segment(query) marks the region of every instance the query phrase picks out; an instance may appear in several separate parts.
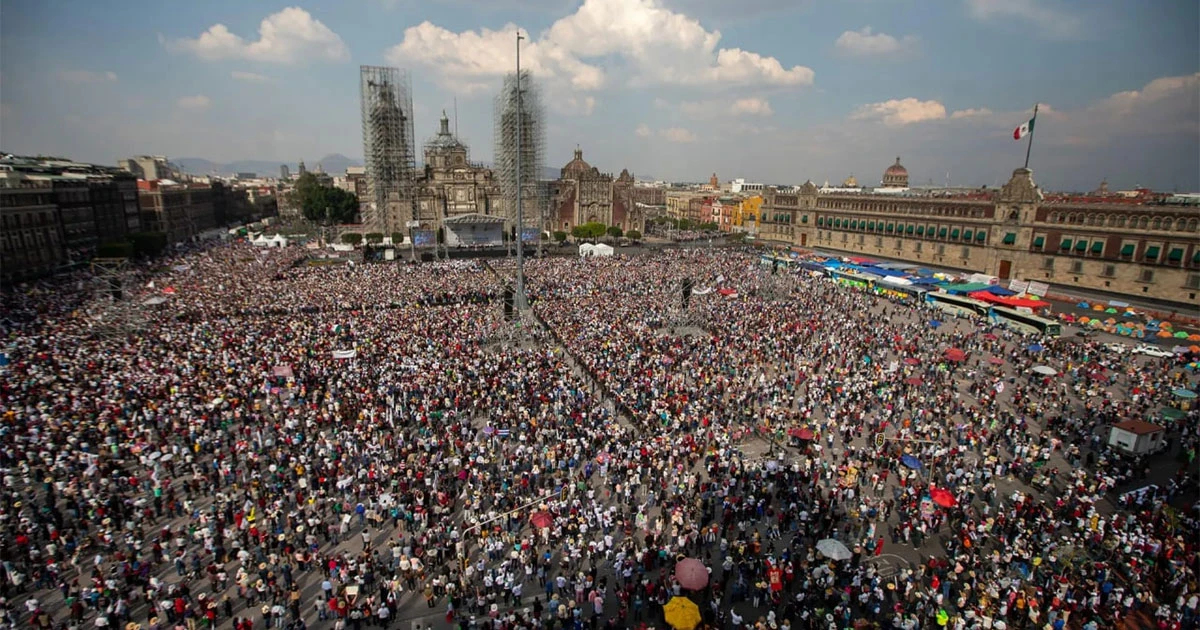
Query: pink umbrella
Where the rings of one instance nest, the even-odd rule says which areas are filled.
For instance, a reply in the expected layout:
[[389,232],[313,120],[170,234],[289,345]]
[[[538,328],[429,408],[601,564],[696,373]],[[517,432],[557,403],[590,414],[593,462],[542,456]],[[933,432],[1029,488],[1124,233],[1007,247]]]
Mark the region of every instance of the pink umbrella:
[[1004,359],[1002,359],[998,357],[991,357],[988,362],[994,365],[1001,365],[1005,363]]
[[675,570],[675,578],[679,583],[682,588],[689,590],[700,590],[706,587],[709,581],[709,574],[707,569],[704,564],[700,560],[692,558],[685,558],[677,563]]

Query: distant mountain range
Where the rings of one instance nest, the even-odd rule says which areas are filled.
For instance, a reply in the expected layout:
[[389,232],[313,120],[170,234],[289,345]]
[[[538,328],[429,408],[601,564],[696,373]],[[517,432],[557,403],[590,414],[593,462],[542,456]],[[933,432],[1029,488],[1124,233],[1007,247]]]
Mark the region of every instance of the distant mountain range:
[[[202,158],[175,158],[170,161],[187,173],[194,175],[233,175],[240,172],[255,173],[260,176],[278,177],[280,173],[280,166],[286,164],[294,176],[298,170],[298,163],[289,163],[260,160],[242,160],[226,163],[218,163]],[[306,169],[315,171],[319,164],[323,171],[331,175],[343,175],[349,166],[363,166],[361,159],[350,158],[340,154],[331,154],[314,161],[305,160]]]
[[[185,172],[194,175],[206,175],[215,174],[225,176],[231,176],[237,173],[255,173],[260,176],[271,177],[278,177],[280,173],[280,166],[285,163],[260,160],[243,160],[226,163],[218,163],[202,158],[189,158],[173,158],[169,160]],[[324,172],[336,176],[344,174],[348,166],[363,166],[363,162],[355,158],[350,158],[340,154],[331,154],[315,161],[305,161],[306,168],[314,172],[320,164]],[[541,179],[554,180],[560,176],[560,168],[542,167]],[[286,163],[292,176],[298,173],[298,163]],[[489,162],[481,164],[488,168],[493,168]]]

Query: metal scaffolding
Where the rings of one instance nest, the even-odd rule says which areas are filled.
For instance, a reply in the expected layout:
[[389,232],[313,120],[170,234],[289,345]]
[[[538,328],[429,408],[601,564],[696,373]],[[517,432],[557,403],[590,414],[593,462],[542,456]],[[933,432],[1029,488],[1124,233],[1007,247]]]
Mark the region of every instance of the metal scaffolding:
[[[544,162],[545,130],[544,109],[540,90],[529,71],[520,71],[518,55],[518,71],[505,76],[501,92],[495,99],[495,152],[494,157],[496,177],[505,207],[503,213],[519,244],[525,229],[536,228],[540,237],[543,222],[538,217],[544,210],[547,189],[539,180]],[[518,310],[524,310],[526,303],[523,278],[522,260],[518,260],[517,293]],[[523,246],[518,245],[518,258],[522,259]]]
[[97,257],[90,262],[92,297],[84,310],[84,315],[93,334],[101,338],[121,338],[148,328],[145,313],[130,293],[136,282],[133,271],[126,258],[109,258]]
[[404,229],[407,221],[416,220],[416,212],[414,180],[416,159],[412,115],[412,92],[409,75],[397,68],[372,66],[360,66],[360,93],[365,172],[368,188],[368,199],[363,200],[363,223],[366,230],[390,234]]

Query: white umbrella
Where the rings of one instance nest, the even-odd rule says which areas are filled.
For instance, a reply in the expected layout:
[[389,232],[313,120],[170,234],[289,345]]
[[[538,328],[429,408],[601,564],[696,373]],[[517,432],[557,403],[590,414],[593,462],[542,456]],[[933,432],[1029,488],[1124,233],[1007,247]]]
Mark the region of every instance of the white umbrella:
[[1032,372],[1039,374],[1049,376],[1053,376],[1058,373],[1055,369],[1045,365],[1039,365],[1032,368]]
[[842,542],[834,539],[823,539],[818,542],[816,546],[817,550],[825,557],[835,560],[846,560],[851,558],[853,554]]

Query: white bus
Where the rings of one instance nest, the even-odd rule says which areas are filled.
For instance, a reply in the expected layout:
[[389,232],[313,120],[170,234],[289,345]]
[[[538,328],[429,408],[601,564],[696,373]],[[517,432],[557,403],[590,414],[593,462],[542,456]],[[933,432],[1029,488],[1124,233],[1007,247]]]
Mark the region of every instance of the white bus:
[[1052,320],[1006,307],[996,306],[991,308],[991,321],[996,324],[1004,326],[1019,332],[1038,334],[1056,337],[1061,335],[1061,323]]
[[927,302],[949,313],[982,319],[989,316],[990,305],[984,302],[967,297],[941,292],[930,292],[926,294]]

